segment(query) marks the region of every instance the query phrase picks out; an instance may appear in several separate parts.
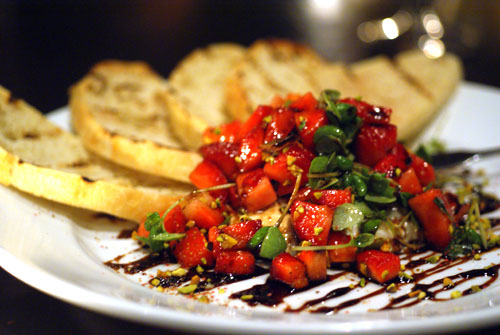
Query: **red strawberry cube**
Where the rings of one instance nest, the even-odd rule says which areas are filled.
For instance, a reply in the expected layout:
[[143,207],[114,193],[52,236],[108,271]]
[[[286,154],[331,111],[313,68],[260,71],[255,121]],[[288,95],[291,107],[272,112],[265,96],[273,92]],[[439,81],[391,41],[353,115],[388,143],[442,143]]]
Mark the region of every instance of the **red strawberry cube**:
[[257,169],[252,171],[239,175],[236,180],[237,187],[240,198],[243,205],[248,211],[253,212],[264,208],[272,204],[277,200],[277,196],[269,179],[264,173],[262,169]]
[[201,228],[208,229],[213,226],[217,226],[221,224],[224,220],[223,211],[224,211],[223,206],[218,203],[215,198],[205,192],[204,193],[200,193],[189,199],[183,209],[183,213],[187,220],[193,220],[197,226]]
[[307,202],[299,201],[295,201],[291,209],[292,222],[296,233],[299,239],[311,242],[311,245],[326,245],[329,233],[331,228],[334,211],[327,206],[314,204]]
[[296,289],[300,289],[306,287],[308,283],[306,266],[297,258],[289,254],[284,252],[276,256],[273,260],[271,264],[270,273],[271,278],[285,283]]
[[[350,247],[346,247],[338,249],[328,250],[329,260],[333,263],[345,263],[357,261],[356,260],[357,247],[348,246]],[[338,231],[333,231],[329,233],[328,241],[328,245],[341,245],[349,243],[351,239],[351,237],[342,233]]]
[[398,276],[401,266],[399,257],[393,253],[380,251],[381,250],[367,250],[357,254],[357,268],[365,276],[373,279],[380,283],[386,282]]
[[235,275],[248,275],[253,273],[255,269],[255,259],[252,253],[247,251],[238,250],[236,251],[222,251],[217,254],[216,258],[215,267],[214,271],[218,273],[223,273]]
[[316,251],[301,251],[296,257],[303,262],[306,267],[307,275],[308,279],[312,281],[318,281],[325,280],[327,275],[327,271],[328,261],[327,255],[324,251],[320,252]]
[[198,265],[210,267],[214,265],[214,258],[212,252],[207,247],[207,241],[203,233],[196,227],[195,227],[188,230],[185,237],[176,244],[173,253],[177,260],[183,268],[190,268]]

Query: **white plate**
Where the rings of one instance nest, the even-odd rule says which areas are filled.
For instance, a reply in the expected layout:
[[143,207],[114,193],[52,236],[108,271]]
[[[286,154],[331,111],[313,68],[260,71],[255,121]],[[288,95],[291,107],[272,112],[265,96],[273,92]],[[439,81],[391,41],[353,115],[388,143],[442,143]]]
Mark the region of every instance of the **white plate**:
[[[135,247],[132,241],[116,238],[118,232],[127,224],[122,222],[116,222],[87,211],[75,209],[36,198],[2,186],[0,192],[0,265],[22,281],[46,293],[79,306],[121,318],[163,327],[211,333],[308,334],[330,334],[351,333],[362,334],[417,333],[462,330],[500,322],[500,282],[496,282],[486,290],[463,298],[440,303],[424,302],[410,308],[373,312],[362,312],[362,308],[347,310],[340,314],[330,315],[285,313],[264,308],[250,308],[244,303],[231,302],[232,307],[214,304],[203,304],[187,298],[158,292],[142,286],[150,277],[146,275],[127,276],[119,274],[104,266],[103,262]],[[497,129],[500,124],[500,90],[471,83],[463,83],[456,95],[441,114],[418,140],[437,138],[443,140],[450,149],[467,148],[483,148],[500,146],[500,137]],[[495,159],[487,162],[483,166],[494,179],[489,189],[500,196],[499,187],[500,163]],[[69,114],[66,108],[51,113],[50,119],[68,129]],[[482,267],[493,261],[500,263],[500,251],[495,251],[485,256],[473,266]],[[368,303],[376,305],[381,302],[375,300]],[[296,298],[290,300],[290,304],[297,303]],[[260,277],[254,280],[264,280]]]

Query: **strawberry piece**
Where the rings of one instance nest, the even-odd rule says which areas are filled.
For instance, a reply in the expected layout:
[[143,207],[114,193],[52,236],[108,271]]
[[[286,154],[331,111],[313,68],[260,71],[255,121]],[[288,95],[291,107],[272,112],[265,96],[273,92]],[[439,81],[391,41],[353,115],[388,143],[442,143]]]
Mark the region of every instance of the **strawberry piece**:
[[235,120],[235,121],[215,127],[210,127],[206,129],[203,133],[202,137],[203,139],[203,143],[207,144],[219,142],[224,142],[235,143],[239,142],[241,134],[241,129],[242,125],[239,120]]
[[220,229],[216,226],[212,226],[208,231],[207,236],[208,242],[212,245],[207,248],[212,251],[215,256],[222,251],[223,251],[222,247],[220,243],[217,239],[220,234]]
[[401,187],[401,191],[410,193],[415,195],[422,192],[422,187],[420,184],[419,180],[415,171],[413,168],[409,168],[409,169],[402,173],[400,177],[399,178],[398,182]]
[[311,242],[311,245],[326,245],[333,218],[334,211],[327,206],[323,205],[319,205],[301,201],[295,201],[292,206],[291,211],[292,220],[295,231],[299,239]]
[[201,228],[208,229],[213,226],[216,226],[220,224],[224,221],[223,208],[219,206],[213,197],[209,194],[204,192],[197,194],[189,200],[183,209],[183,213],[187,220],[193,220],[197,226]]
[[447,247],[451,240],[451,222],[449,216],[442,212],[442,211],[435,202],[435,198],[439,198],[444,205],[449,214],[452,215],[450,206],[447,200],[443,195],[442,191],[438,189],[430,189],[425,192],[418,195],[409,200],[409,204],[415,213],[420,222],[421,222],[426,240],[437,248],[443,249]]
[[295,184],[296,178],[292,172],[293,170],[297,170],[296,166],[302,170],[301,185],[305,185],[308,180],[307,175],[311,162],[314,158],[314,154],[308,150],[295,143],[289,147],[286,153],[282,153],[275,157],[273,163],[265,163],[263,170],[268,177],[284,186],[291,186],[290,194]]
[[259,167],[262,165],[262,151],[259,147],[263,144],[264,138],[264,132],[263,128],[257,127],[248,133],[242,140],[240,146],[238,158],[238,166],[241,172],[246,172]]
[[239,175],[236,179],[237,188],[242,204],[248,211],[253,212],[264,208],[272,204],[277,200],[277,196],[269,179],[264,173],[262,169],[258,169]]
[[308,284],[308,280],[306,274],[306,266],[297,258],[287,253],[283,252],[275,257],[271,263],[270,274],[271,278],[285,283],[296,289],[305,288]]
[[380,283],[386,282],[398,276],[401,266],[399,257],[393,253],[380,251],[381,250],[366,250],[358,254],[356,259],[357,261],[357,269],[364,275],[375,280]]
[[[335,263],[354,262],[356,259],[357,247],[345,247],[340,249],[328,250],[328,254],[329,256],[330,262]],[[328,245],[340,245],[350,243],[351,237],[342,233],[338,231],[333,231],[329,233],[328,241]]]
[[346,103],[355,106],[357,111],[357,115],[363,120],[364,124],[389,124],[392,111],[390,108],[381,107],[372,105],[367,103],[363,101],[352,98],[340,99],[339,102]]
[[328,261],[326,252],[306,251],[301,251],[296,257],[303,262],[306,268],[308,280],[315,281],[325,280],[327,275],[327,269]]
[[230,249],[235,250],[244,249],[248,243],[254,235],[262,226],[261,220],[250,220],[248,221],[238,222],[225,227],[222,230],[222,232],[236,239],[238,243]]
[[197,227],[193,227],[186,232],[186,236],[176,244],[173,253],[177,260],[183,268],[190,268],[198,265],[207,266],[212,266],[214,263],[214,258],[212,253],[206,248],[207,240]]
[[270,115],[272,120],[267,124],[264,140],[265,143],[267,143],[284,138],[293,130],[295,125],[294,120],[293,110],[286,108],[275,109]]
[[431,164],[430,164],[420,157],[414,154],[410,154],[412,161],[410,165],[415,171],[419,180],[421,185],[425,187],[426,186],[435,181],[435,173],[434,169]]
[[289,105],[289,108],[293,110],[304,111],[308,111],[315,110],[316,107],[318,103],[316,99],[312,93],[310,91],[297,99],[293,99],[295,100]]
[[236,187],[232,186],[234,187],[229,188],[228,191],[228,201],[230,205],[233,209],[237,209],[241,207],[242,206],[240,197],[239,196]]
[[204,158],[217,166],[224,174],[229,180],[234,180],[236,176],[238,169],[237,164],[235,160],[239,153],[239,145],[234,143],[224,142],[218,142],[206,145],[205,145],[200,148],[200,152]]
[[320,109],[307,109],[306,111],[300,112],[295,113],[294,117],[295,119],[295,125],[297,129],[302,142],[307,149],[313,151],[315,147],[314,142],[314,134],[318,128],[328,124],[328,119],[324,110]]
[[342,204],[346,203],[350,203],[352,199],[351,192],[349,188],[342,190],[338,189],[318,190],[314,190],[308,187],[303,187],[305,188],[300,189],[295,200],[299,200],[327,206],[334,209]]
[[238,250],[236,251],[222,251],[217,254],[216,259],[214,272],[219,273],[223,273],[235,275],[248,275],[253,273],[255,269],[255,259],[252,253],[247,251]]
[[259,105],[257,108],[250,116],[242,125],[240,130],[241,132],[242,137],[243,137],[249,134],[254,128],[259,127],[263,124],[263,119],[272,113],[274,109],[273,107],[265,105]]
[[[194,170],[190,173],[189,178],[192,183],[198,188],[201,189],[223,184],[227,183],[227,179],[218,167],[209,161],[205,159],[200,163],[198,164]],[[228,190],[224,189],[222,190],[211,191],[210,194],[215,197],[220,197],[226,199]]]
[[397,131],[395,126],[389,124],[387,125],[363,125],[360,130],[357,136],[355,146],[356,157],[360,163],[365,164],[369,166],[373,166],[386,156],[386,153],[393,148],[396,144]]
[[164,228],[166,232],[173,233],[181,233],[185,231],[186,219],[183,214],[181,206],[178,205],[173,208],[166,216],[164,220]]
[[146,218],[142,219],[144,220],[141,220],[137,228],[136,233],[139,237],[141,237],[148,238],[150,233],[147,229],[146,231],[145,224]]

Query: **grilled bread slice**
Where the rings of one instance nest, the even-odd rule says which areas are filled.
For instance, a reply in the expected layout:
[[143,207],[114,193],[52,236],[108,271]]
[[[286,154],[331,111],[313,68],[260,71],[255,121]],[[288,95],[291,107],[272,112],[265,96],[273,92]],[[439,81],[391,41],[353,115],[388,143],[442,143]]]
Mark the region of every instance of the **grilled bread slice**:
[[70,89],[70,104],[73,126],[81,138],[86,148],[107,159],[126,167],[183,182],[189,182],[188,175],[202,159],[197,153],[183,150],[182,146],[172,134],[171,129],[178,127],[168,123],[166,103],[165,99],[167,87],[165,80],[155,73],[146,63],[139,62],[104,61],[95,65],[88,74]]
[[383,55],[348,65],[327,62],[309,48],[285,40],[260,40],[249,47],[243,59],[231,72],[226,83],[226,96],[231,116],[237,119],[246,119],[260,103],[269,103],[275,94],[302,93],[310,91],[317,96],[322,89],[338,89],[344,97],[354,97],[359,96],[371,103],[393,108],[392,121],[398,128],[398,139],[403,141],[412,139],[437,113],[450,97],[462,78],[462,68],[458,58],[449,53],[437,60],[427,59],[421,51],[415,50],[401,53],[392,60]]
[[365,100],[371,103],[392,108],[393,112],[391,120],[398,128],[398,139],[402,141],[411,140],[436,116],[445,103],[451,96],[462,77],[461,63],[456,56],[449,54],[437,60],[427,58],[421,51],[416,50],[402,53],[396,56],[394,61],[384,56],[379,56],[356,63],[349,68],[355,78],[359,90],[359,94]]
[[105,213],[118,217],[138,222],[149,213],[156,211],[161,212],[181,196],[192,190],[191,186],[161,178],[135,172],[108,162],[86,151],[79,138],[55,126],[36,110],[25,102],[14,98],[6,88],[0,87],[0,183],[34,195],[68,205]]
[[218,43],[192,52],[178,64],[169,76],[168,81],[170,85],[167,96],[170,124],[175,125],[172,130],[185,147],[195,150],[201,145],[203,131],[209,126],[214,127],[229,121],[227,115],[224,94],[225,80],[230,69],[243,58],[245,48],[237,44],[225,43]]
[[276,94],[285,95],[292,92],[297,93],[311,92],[317,96],[322,89],[329,88],[339,89],[343,95],[356,95],[356,88],[342,64],[330,63],[325,60],[310,48],[287,40],[270,39],[256,41],[248,49],[242,61],[231,71],[226,82],[226,96],[229,114],[232,118],[244,120],[252,113],[259,104],[268,104]]

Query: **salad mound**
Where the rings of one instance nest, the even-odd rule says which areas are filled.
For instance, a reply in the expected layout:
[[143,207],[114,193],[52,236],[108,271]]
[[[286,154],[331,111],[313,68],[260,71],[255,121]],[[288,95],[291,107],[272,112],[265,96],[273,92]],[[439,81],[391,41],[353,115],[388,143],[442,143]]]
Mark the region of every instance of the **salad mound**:
[[[269,105],[260,105],[246,122],[236,121],[207,129],[203,135],[203,146],[199,149],[204,159],[190,174],[190,180],[199,189],[178,200],[162,215],[153,212],[143,220],[133,236],[155,252],[169,252],[184,269],[194,269],[200,273],[210,268],[216,273],[235,275],[253,275],[256,270],[256,259],[270,261],[270,275],[272,279],[285,283],[294,289],[306,288],[310,283],[327,280],[327,268],[349,263],[363,276],[382,285],[402,275],[399,253],[427,248],[443,252],[448,257],[473,254],[497,244],[495,236],[488,232],[488,222],[480,217],[480,210],[484,203],[472,192],[457,196],[440,188],[432,165],[397,142],[397,128],[390,123],[391,109],[372,105],[357,98],[340,98],[340,92],[325,89],[317,99],[310,93],[304,95],[290,94],[285,97],[276,96]],[[279,208],[274,221],[265,223],[259,216]]]

